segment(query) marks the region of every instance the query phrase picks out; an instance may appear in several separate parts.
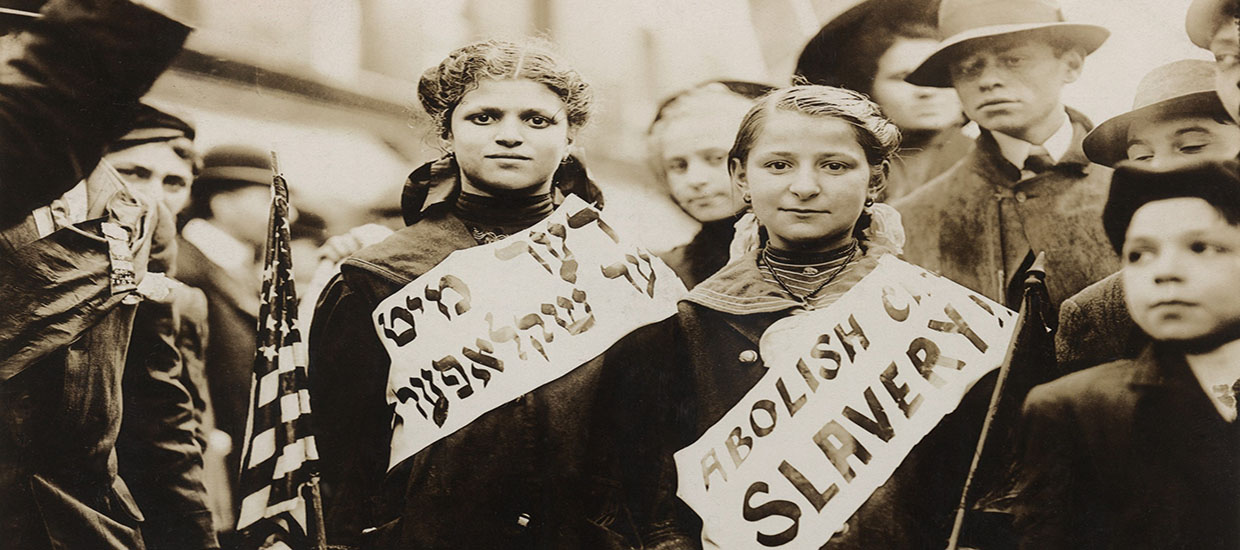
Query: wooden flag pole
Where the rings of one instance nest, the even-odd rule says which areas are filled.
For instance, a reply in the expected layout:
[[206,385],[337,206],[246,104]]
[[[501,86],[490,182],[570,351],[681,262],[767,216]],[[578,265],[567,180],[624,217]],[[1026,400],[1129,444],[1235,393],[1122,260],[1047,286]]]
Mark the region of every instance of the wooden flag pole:
[[[973,483],[986,448],[986,443],[1003,397],[1012,366],[1013,358],[1027,317],[1029,302],[1023,298],[1016,322],[1016,326],[998,374],[969,470],[962,489],[961,497],[956,510],[947,550],[958,550],[961,536],[972,498]],[[1031,287],[1040,282],[1045,275],[1041,268],[1045,259],[1042,252],[1029,269],[1025,284],[1026,295]]]
[[306,496],[311,514],[310,529],[309,535],[314,542],[316,550],[327,550],[327,541],[324,522],[324,516],[321,498],[320,481],[319,476],[316,474],[311,476],[310,480],[305,487]]

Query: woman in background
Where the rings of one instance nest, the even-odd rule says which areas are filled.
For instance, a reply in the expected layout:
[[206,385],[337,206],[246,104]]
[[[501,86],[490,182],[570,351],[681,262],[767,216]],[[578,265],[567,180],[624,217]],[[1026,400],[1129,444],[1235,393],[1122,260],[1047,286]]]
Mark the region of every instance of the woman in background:
[[657,176],[665,184],[672,199],[683,211],[701,224],[701,229],[690,242],[660,255],[690,288],[716,272],[728,262],[734,222],[745,206],[733,189],[727,167],[727,154],[741,118],[757,98],[772,90],[770,86],[744,81],[710,81],[672,95],[662,102],[648,131],[650,159]]
[[927,2],[895,2],[888,0],[869,0],[849,10],[824,26],[803,50],[797,64],[796,74],[811,83],[847,88],[867,95],[880,106],[884,114],[899,127],[903,136],[900,149],[893,158],[885,192],[880,199],[889,202],[905,195],[943,172],[963,156],[972,145],[972,138],[960,132],[965,121],[958,98],[953,89],[914,86],[903,79],[937,48],[934,13]]

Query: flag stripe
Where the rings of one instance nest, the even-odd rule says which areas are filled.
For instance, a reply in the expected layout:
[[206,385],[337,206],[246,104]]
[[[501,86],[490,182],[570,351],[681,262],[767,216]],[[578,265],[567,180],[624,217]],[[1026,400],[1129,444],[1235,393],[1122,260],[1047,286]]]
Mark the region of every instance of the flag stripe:
[[254,360],[250,409],[239,487],[242,498],[237,527],[245,548],[305,548],[309,543],[307,511],[311,509],[302,489],[316,477],[318,456],[313,433],[306,367],[306,353],[296,316],[296,296],[292,274],[286,181],[276,175],[273,179],[273,196],[264,266],[264,278],[259,313],[256,351]]

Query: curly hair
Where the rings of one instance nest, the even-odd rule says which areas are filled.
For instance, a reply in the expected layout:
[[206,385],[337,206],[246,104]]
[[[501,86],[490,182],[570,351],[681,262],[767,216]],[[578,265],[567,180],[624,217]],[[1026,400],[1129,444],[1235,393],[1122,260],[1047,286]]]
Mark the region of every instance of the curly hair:
[[742,165],[746,162],[750,151],[762,130],[769,114],[776,110],[794,112],[814,117],[839,119],[849,124],[853,129],[871,167],[870,190],[876,193],[880,193],[885,185],[886,173],[882,165],[890,160],[898,149],[901,139],[900,129],[882,113],[878,105],[861,94],[847,89],[817,85],[799,85],[776,90],[758,100],[754,107],[743,118],[733,146],[729,154],[729,166],[731,171],[734,159]]
[[579,129],[587,123],[591,113],[593,98],[591,89],[578,72],[565,66],[546,41],[529,39],[521,42],[498,40],[486,40],[467,45],[451,52],[440,64],[425,71],[420,78],[417,91],[420,103],[436,124],[442,138],[447,139],[450,134],[452,113],[465,94],[475,89],[481,79],[527,79],[544,84],[564,102],[569,129]]

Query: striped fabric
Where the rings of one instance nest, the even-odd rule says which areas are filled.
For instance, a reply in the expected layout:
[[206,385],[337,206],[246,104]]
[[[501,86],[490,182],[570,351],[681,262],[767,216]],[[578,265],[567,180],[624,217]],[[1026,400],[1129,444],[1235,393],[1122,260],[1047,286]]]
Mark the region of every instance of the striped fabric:
[[[264,275],[251,394],[251,407],[242,457],[239,490],[242,498],[237,527],[246,548],[311,548],[316,542],[308,534],[319,506],[317,502],[309,502],[302,489],[317,482],[317,452],[311,424],[309,395],[307,388],[306,352],[297,322],[297,306],[292,274],[287,184],[282,176],[275,176]],[[312,491],[311,499],[317,499],[317,492]]]

